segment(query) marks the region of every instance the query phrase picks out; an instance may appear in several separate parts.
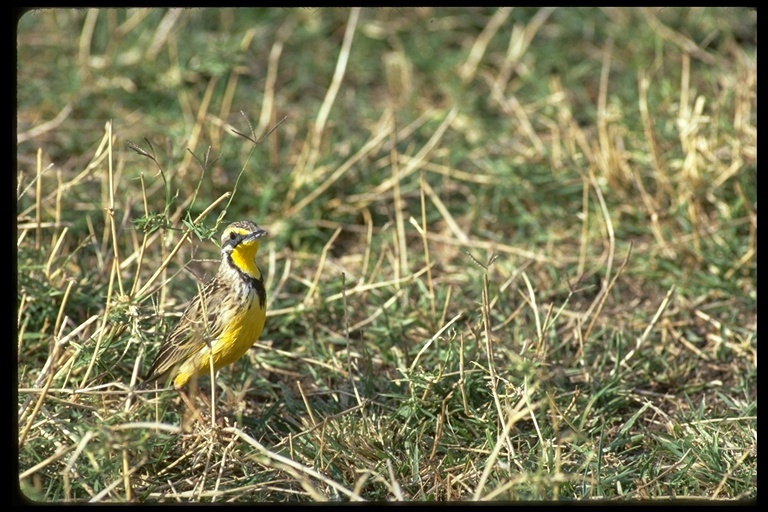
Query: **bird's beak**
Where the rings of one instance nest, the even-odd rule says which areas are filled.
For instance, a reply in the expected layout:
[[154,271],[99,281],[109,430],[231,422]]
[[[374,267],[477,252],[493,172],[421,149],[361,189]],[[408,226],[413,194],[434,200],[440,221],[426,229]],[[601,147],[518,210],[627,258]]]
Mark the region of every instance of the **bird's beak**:
[[259,228],[253,231],[245,237],[244,241],[248,242],[254,240],[262,238],[268,235],[268,232],[263,229]]

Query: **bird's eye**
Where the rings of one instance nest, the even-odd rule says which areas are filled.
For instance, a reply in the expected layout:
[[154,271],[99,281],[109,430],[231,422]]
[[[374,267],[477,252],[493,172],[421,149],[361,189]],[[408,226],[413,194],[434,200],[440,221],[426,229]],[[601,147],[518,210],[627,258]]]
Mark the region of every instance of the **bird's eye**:
[[229,236],[230,240],[235,240],[237,238],[237,234],[234,232],[230,232]]

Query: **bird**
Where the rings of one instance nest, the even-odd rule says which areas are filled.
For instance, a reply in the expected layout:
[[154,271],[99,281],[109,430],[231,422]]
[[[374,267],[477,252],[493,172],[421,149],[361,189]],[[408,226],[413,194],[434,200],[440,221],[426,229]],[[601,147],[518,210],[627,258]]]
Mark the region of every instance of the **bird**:
[[266,321],[266,291],[263,276],[255,261],[261,239],[269,234],[252,221],[236,221],[227,226],[221,237],[221,261],[216,274],[189,303],[178,322],[162,344],[144,379],[144,385],[160,381],[181,392],[189,380],[196,376],[209,374],[212,353],[214,372],[239,360],[260,337]]

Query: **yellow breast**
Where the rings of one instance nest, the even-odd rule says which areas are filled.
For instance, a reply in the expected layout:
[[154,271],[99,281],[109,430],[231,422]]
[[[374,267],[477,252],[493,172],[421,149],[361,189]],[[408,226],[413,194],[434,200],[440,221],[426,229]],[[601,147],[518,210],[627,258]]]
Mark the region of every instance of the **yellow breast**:
[[[252,291],[249,295],[250,307],[232,315],[229,319],[224,319],[224,329],[219,337],[212,342],[214,372],[240,359],[258,339],[264,327],[266,318],[266,307],[262,308],[256,293]],[[186,384],[193,375],[207,375],[210,371],[210,356],[211,350],[206,346],[182,365],[173,380],[174,387],[180,388]]]
[[222,367],[232,363],[241,358],[258,339],[263,329],[266,318],[266,310],[261,308],[255,292],[252,296],[251,307],[238,315],[230,323],[231,328],[225,330],[213,346],[214,360],[214,365],[217,370]]

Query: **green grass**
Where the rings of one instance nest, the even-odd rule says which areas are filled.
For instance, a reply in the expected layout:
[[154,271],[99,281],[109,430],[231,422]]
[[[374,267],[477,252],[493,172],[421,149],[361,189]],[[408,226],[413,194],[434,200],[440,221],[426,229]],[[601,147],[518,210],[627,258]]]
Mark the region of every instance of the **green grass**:
[[[49,10],[28,12],[18,22],[17,207],[18,452],[20,497],[43,502],[222,502],[346,500],[740,500],[756,498],[756,12],[749,9],[381,9]],[[269,318],[262,338],[242,360],[218,373],[213,390],[217,423],[190,421],[175,393],[137,394],[136,385],[187,301],[216,270],[221,224],[240,219],[254,220],[271,232],[258,257],[267,279]],[[208,377],[199,379],[200,394],[213,392]]]

